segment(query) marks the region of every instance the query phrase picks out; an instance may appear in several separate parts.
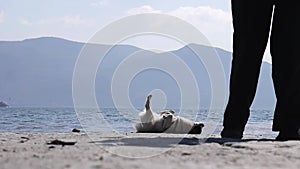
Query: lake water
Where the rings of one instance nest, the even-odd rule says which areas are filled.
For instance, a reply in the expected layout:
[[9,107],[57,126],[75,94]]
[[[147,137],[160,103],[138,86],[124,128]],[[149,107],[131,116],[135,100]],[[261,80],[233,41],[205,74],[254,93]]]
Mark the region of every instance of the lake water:
[[[44,133],[59,132],[71,132],[72,128],[85,129],[92,127],[97,128],[97,131],[102,131],[101,126],[109,126],[111,131],[126,132],[134,132],[135,130],[132,124],[139,122],[138,112],[129,112],[131,111],[126,109],[120,110],[113,109],[111,108],[101,109],[100,112],[94,109],[87,109],[81,113],[76,114],[73,108],[0,108],[0,132],[14,132],[18,133],[27,132],[40,132]],[[245,134],[261,136],[276,136],[277,133],[271,132],[273,116],[273,112],[265,110],[257,110],[251,112],[250,118],[246,127]],[[206,123],[208,115],[218,124],[213,134],[219,134],[222,127],[222,113],[215,113],[215,115],[211,112],[207,110],[194,111],[186,110],[185,113],[179,115],[201,122],[203,122],[206,126],[210,125]],[[104,121],[98,120],[99,117],[103,117]],[[110,131],[108,130],[103,128],[103,132]],[[86,126],[87,124],[91,126]]]

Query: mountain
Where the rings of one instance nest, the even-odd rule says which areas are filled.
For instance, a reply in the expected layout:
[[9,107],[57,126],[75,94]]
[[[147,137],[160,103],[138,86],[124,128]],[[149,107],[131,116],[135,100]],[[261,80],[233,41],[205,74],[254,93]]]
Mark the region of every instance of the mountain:
[[[42,38],[30,39],[22,41],[0,41],[0,77],[1,81],[0,86],[0,99],[5,100],[12,106],[62,107],[69,107],[73,106],[72,93],[72,83],[73,73],[77,58],[85,44],[52,37],[44,37]],[[210,96],[211,88],[208,74],[202,62],[196,61],[194,52],[190,50],[190,46],[186,46],[178,50],[165,53],[157,53],[146,51],[136,47],[127,45],[117,45],[110,49],[98,70],[95,81],[95,89],[98,102],[101,107],[113,107],[113,100],[111,94],[111,83],[114,72],[126,57],[141,51],[154,58],[161,57],[165,57],[171,53],[183,60],[190,69],[197,80],[201,98],[201,107],[208,107],[210,104]],[[180,87],[176,84],[176,80],[165,72],[152,69],[148,71],[140,72],[134,77],[129,86],[129,94],[132,104],[137,107],[142,107],[144,104],[145,96],[153,89],[159,88],[165,92],[168,97],[167,107],[177,107],[181,104],[180,95]],[[262,65],[257,94],[253,105],[253,109],[273,109],[275,101],[271,77],[271,64],[264,62]],[[229,78],[231,63],[231,53],[215,47],[223,65],[227,82]],[[206,50],[210,50],[210,47],[192,44],[193,48],[205,53]],[[107,45],[96,45],[92,45],[102,52],[111,47]]]

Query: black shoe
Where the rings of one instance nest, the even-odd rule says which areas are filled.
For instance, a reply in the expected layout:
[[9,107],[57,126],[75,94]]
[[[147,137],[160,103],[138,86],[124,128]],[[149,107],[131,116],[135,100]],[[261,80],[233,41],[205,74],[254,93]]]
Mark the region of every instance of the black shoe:
[[243,130],[226,129],[224,129],[226,128],[224,128],[221,133],[221,137],[224,138],[239,139],[241,139],[243,136]]
[[300,142],[300,129],[296,130],[284,130],[280,131],[278,136],[277,136],[275,140],[278,141],[282,141],[295,140],[299,140]]

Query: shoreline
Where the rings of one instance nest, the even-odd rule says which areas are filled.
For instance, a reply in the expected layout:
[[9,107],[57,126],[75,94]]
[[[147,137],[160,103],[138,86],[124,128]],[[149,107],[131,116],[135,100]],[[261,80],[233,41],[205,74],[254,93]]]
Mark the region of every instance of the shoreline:
[[[215,168],[285,168],[296,169],[300,168],[300,141],[275,142],[273,138],[268,138],[252,136],[246,136],[242,141],[222,139],[217,136],[213,136],[207,139],[197,135],[166,134],[162,133],[111,133],[94,133],[90,134],[82,133],[0,133],[0,164],[2,169],[6,169],[23,168],[27,169],[44,168],[54,169],[59,168],[89,168],[93,169],[102,168],[141,168],[145,169],[156,168]],[[55,140],[62,141],[55,144],[48,144]],[[74,143],[74,145],[62,145],[61,142],[66,143]]]

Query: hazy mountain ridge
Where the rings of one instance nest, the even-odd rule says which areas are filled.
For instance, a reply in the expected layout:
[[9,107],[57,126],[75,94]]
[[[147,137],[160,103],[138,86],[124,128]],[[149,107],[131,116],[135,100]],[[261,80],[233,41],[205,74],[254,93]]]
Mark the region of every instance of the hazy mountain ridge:
[[[63,39],[58,38],[42,37],[44,38],[31,39],[20,41],[0,41],[0,76],[1,80],[0,87],[0,100],[4,100],[13,106],[19,106],[68,107],[73,106],[72,101],[72,80],[74,67],[78,56],[84,44]],[[110,88],[111,76],[114,70],[123,59],[132,53],[142,49],[127,45],[121,45],[113,48],[107,55],[107,64],[101,68],[101,73],[97,74],[96,83],[96,94],[101,106],[106,107],[112,107],[113,103],[110,94]],[[160,82],[165,80],[166,84],[175,82],[166,75],[161,75],[156,72],[149,72],[143,75],[158,79],[151,84],[143,82],[141,77],[134,78],[130,91],[130,97],[133,105],[138,106],[143,105],[145,93],[154,87],[160,87],[166,90],[167,96],[175,94],[173,98],[169,98],[168,107],[176,106],[180,102],[178,89],[175,85],[171,86],[162,86]],[[209,89],[209,81],[206,71],[203,66],[195,63],[192,58],[193,54],[186,46],[180,49],[172,52],[184,60],[191,69],[200,83],[200,91],[203,95],[201,106],[206,107],[210,104]],[[258,92],[253,108],[258,109],[273,109],[275,99],[270,75],[271,65],[263,62]],[[224,67],[227,81],[228,83],[231,63],[231,53],[222,49],[216,48]],[[204,46],[196,45],[197,50],[204,50],[208,48]],[[107,45],[97,45],[100,47],[107,48]],[[154,56],[163,56],[164,52]]]

